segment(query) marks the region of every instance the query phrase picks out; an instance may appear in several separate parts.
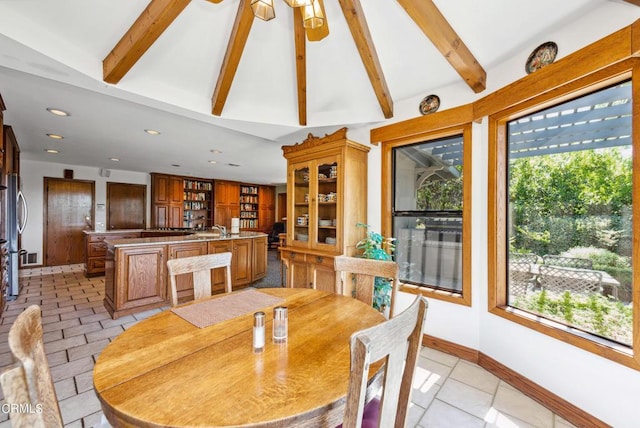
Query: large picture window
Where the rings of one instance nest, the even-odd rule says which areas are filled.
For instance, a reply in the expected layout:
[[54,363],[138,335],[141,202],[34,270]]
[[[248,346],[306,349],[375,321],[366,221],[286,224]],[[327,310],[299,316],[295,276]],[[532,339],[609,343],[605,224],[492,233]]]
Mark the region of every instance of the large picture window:
[[607,72],[586,76],[579,82],[566,84],[565,92],[558,88],[554,99],[544,94],[513,106],[490,117],[489,184],[489,310],[493,313],[594,353],[635,368],[640,368],[640,324],[636,266],[639,226],[632,219],[640,214],[638,194],[640,161],[637,157],[638,131],[634,129],[634,95],[638,90],[634,68],[619,67],[611,67],[611,76]]
[[631,81],[626,81],[561,104],[509,121],[507,125],[508,159],[508,228],[506,238],[509,249],[508,280],[508,305],[629,347],[632,343],[632,231],[631,222],[632,204]]

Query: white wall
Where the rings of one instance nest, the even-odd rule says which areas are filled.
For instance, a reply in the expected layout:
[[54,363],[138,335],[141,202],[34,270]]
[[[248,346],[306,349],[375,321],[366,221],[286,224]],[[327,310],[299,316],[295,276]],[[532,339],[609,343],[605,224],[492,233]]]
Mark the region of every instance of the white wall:
[[[640,420],[637,409],[640,392],[640,372],[601,357],[488,313],[487,246],[487,215],[488,125],[485,117],[482,123],[473,125],[472,152],[472,307],[467,307],[430,298],[426,328],[428,334],[478,350],[614,427],[637,427]],[[442,110],[474,101],[524,76],[524,64],[531,50],[545,41],[552,40],[558,44],[560,58],[626,26],[640,18],[640,8],[618,2],[610,2],[548,34],[541,35],[540,40],[526,51],[497,66],[487,69],[487,90],[477,96],[462,83],[442,88],[432,92],[440,96]],[[381,231],[381,182],[380,178],[381,160],[379,147],[371,145],[369,158],[368,221],[374,230]],[[418,104],[427,93],[394,105],[394,122],[415,118]],[[349,138],[366,144],[370,142],[369,133],[370,127],[349,130]],[[398,297],[396,312],[409,304],[414,296],[401,293]]]
[[[22,189],[28,204],[28,218],[25,230],[22,236],[22,248],[30,253],[37,253],[37,264],[41,264],[43,260],[43,212],[44,194],[43,189],[44,177],[63,178],[63,170],[68,169],[74,170],[74,179],[89,180],[95,181],[95,215],[94,226],[97,230],[105,228],[106,220],[106,182],[113,182],[139,184],[147,184],[147,224],[150,224],[150,174],[110,169],[110,177],[100,177],[99,168],[86,167],[21,159],[21,177]],[[103,209],[98,209],[98,205],[102,205]]]

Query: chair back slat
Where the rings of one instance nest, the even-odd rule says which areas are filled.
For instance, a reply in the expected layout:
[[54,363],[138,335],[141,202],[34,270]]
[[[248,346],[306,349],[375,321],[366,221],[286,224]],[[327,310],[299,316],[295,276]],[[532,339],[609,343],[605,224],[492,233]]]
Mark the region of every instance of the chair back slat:
[[169,273],[171,286],[171,300],[172,306],[178,305],[177,275],[192,273],[194,292],[194,300],[211,296],[212,280],[212,270],[218,268],[225,268],[225,292],[232,292],[231,275],[231,264],[232,252],[219,253],[173,259],[167,261],[167,268]]
[[410,400],[412,380],[421,344],[424,319],[428,301],[419,295],[408,308],[393,318],[378,325],[354,333],[351,338],[351,368],[343,428],[359,428],[363,417],[368,374],[370,364],[386,359],[378,425],[382,427],[404,427]]
[[[391,289],[390,316],[393,316],[393,307],[397,290],[399,286],[398,271],[398,264],[392,261],[384,261],[345,256],[338,256],[334,258],[334,268],[337,274],[336,287],[336,293],[349,294],[347,290],[352,290],[351,296],[371,306],[373,302],[375,277],[379,277],[391,280],[392,291]],[[338,287],[341,282],[342,287]]]
[[41,311],[39,306],[33,304],[20,314],[14,322],[9,332],[8,341],[11,352],[18,361],[18,365],[0,375],[0,380],[7,404],[29,404],[32,410],[27,412],[9,413],[13,427],[63,427],[62,419],[51,374],[45,352],[42,336]]

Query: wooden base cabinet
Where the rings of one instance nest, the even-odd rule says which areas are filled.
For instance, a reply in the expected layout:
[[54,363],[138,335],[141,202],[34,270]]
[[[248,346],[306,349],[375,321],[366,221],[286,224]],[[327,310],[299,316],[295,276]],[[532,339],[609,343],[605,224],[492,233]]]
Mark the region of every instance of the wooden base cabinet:
[[139,247],[133,247],[109,248],[106,257],[105,292],[104,305],[114,319],[129,314],[166,305],[168,301],[167,294],[166,271],[167,245],[147,245]]
[[107,252],[107,246],[104,241],[107,239],[122,239],[137,238],[141,236],[141,232],[136,231],[128,232],[106,232],[102,233],[98,232],[85,232],[85,268],[84,273],[86,277],[91,277],[105,274],[105,259]]
[[252,282],[254,282],[265,277],[267,273],[268,244],[267,237],[262,237],[253,239],[253,255],[252,276]]
[[286,267],[286,283],[288,287],[307,288],[311,288],[331,292],[341,292],[336,286],[336,273],[334,269],[334,254],[300,252],[290,248],[281,248],[281,258]]

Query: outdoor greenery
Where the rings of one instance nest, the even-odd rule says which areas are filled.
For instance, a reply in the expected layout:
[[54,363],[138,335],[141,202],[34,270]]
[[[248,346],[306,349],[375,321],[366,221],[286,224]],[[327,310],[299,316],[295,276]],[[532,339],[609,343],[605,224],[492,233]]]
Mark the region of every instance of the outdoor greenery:
[[[356,226],[367,228],[367,233],[366,238],[360,241],[356,244],[356,248],[362,252],[362,257],[368,259],[388,261],[392,260],[392,255],[395,249],[394,238],[385,238],[380,234],[370,230],[370,226],[359,222]],[[385,278],[376,277],[374,283],[373,307],[382,312],[385,308],[390,307],[392,286],[390,281]]]
[[632,192],[632,161],[630,156],[624,156],[622,149],[614,148],[605,150],[588,150],[543,156],[533,156],[513,160],[510,167],[509,188],[511,222],[515,227],[511,234],[513,238],[511,243],[514,248],[537,254],[557,254],[575,247],[593,247],[607,249],[618,254],[631,256],[631,242],[630,231]]
[[598,294],[583,295],[566,292],[559,294],[543,290],[516,297],[512,305],[518,308],[536,313],[543,314],[548,318],[619,342],[631,346],[632,336],[632,307],[621,302]]
[[586,295],[568,292],[556,293],[545,290],[537,290],[514,298],[510,304],[521,309],[542,315],[547,318],[629,345],[632,340],[632,307],[629,303],[632,296],[631,237],[632,175],[632,158],[623,148],[612,148],[604,150],[587,150],[540,156],[532,156],[513,160],[510,165],[509,187],[510,231],[509,251],[513,253],[556,254],[563,256],[590,259],[593,263],[593,269],[607,272],[619,282],[618,300],[611,296],[611,290],[605,290],[605,295],[594,294]]
[[453,166],[459,172],[458,176],[454,178],[444,179],[434,175],[434,179],[425,180],[417,191],[417,210],[462,210],[463,191],[462,172],[462,166]]

